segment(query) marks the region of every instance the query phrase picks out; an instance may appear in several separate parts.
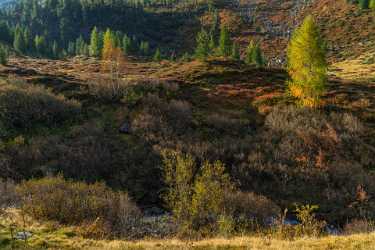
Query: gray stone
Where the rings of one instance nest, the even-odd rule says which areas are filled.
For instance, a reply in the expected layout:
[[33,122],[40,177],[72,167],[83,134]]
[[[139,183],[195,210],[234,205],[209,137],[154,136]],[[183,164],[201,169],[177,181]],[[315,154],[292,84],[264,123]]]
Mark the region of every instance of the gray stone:
[[24,231],[20,231],[22,232],[17,232],[15,236],[16,239],[21,240],[26,240],[31,237],[32,237],[32,233],[30,232]]
[[130,134],[131,130],[131,127],[129,122],[125,122],[119,129],[119,132],[125,134]]

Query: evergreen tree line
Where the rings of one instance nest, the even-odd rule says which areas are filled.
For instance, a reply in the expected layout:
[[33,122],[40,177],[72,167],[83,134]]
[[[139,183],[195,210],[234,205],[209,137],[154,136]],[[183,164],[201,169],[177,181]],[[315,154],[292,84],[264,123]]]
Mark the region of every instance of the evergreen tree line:
[[[240,47],[237,42],[232,42],[231,36],[228,28],[226,25],[222,25],[220,29],[220,34],[218,40],[212,31],[208,32],[203,28],[197,35],[196,39],[197,45],[195,51],[195,58],[202,60],[206,60],[210,56],[221,56],[227,58],[231,58],[235,60],[240,61],[241,60]],[[261,49],[259,43],[256,43],[251,39],[246,51],[244,59],[245,63],[251,65],[255,65],[259,67],[265,66],[266,62]]]
[[[8,7],[0,10],[0,42],[14,47],[18,53],[25,53],[33,55],[56,57],[66,55],[90,53],[88,48],[91,30],[96,26],[99,31],[108,28],[128,34],[131,40],[135,37],[139,38],[139,44],[143,41],[150,41],[154,44],[160,42],[163,37],[172,38],[176,35],[178,28],[187,20],[188,14],[179,12],[157,13],[143,10],[146,7],[155,4],[174,4],[184,2],[196,2],[191,0],[180,1],[138,0],[47,0],[43,1],[37,0],[20,0]],[[143,51],[148,50],[150,45],[144,42],[137,45],[139,50]],[[166,22],[174,24],[176,28],[172,28],[163,26]],[[120,37],[121,43],[124,37]]]
[[[60,47],[59,43],[55,40],[50,43],[44,35],[38,35],[32,37],[28,29],[17,26],[12,33],[7,25],[0,25],[0,32],[10,34],[10,38],[14,32],[13,45],[12,43],[14,49],[17,53],[35,56],[41,56],[53,58],[59,58],[68,56],[83,55],[98,57],[100,54],[103,47],[103,40],[106,32],[110,35],[112,41],[114,41],[114,46],[121,48],[125,55],[129,55],[150,56],[150,47],[149,42],[140,40],[135,36],[131,37],[120,31],[113,31],[108,29],[104,32],[95,27],[92,29],[90,39],[86,39],[81,35],[76,39],[67,43],[67,48]],[[6,27],[3,31],[2,27]]]

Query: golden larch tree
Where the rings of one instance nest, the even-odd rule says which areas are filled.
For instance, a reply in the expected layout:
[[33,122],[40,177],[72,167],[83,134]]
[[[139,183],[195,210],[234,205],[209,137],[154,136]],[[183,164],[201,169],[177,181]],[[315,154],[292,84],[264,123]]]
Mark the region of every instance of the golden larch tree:
[[327,65],[325,57],[325,46],[317,26],[312,16],[307,16],[300,27],[295,30],[287,49],[288,67],[288,71],[291,79],[288,83],[288,90],[290,94],[298,99],[298,103],[302,106],[312,107],[316,107],[320,105],[320,98],[324,93],[326,88],[327,74]]

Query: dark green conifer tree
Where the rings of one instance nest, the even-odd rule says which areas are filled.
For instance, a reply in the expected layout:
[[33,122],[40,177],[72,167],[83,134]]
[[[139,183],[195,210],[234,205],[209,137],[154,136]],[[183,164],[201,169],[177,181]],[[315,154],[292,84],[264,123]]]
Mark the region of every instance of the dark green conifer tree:
[[14,39],[13,46],[16,52],[20,53],[22,54],[25,50],[25,44],[23,31],[21,27],[19,26],[17,26],[14,32]]
[[219,47],[220,55],[226,57],[230,55],[231,53],[231,48],[232,44],[231,43],[229,31],[227,26],[226,25],[222,25],[220,34]]
[[98,31],[96,27],[94,27],[91,33],[90,43],[89,52],[90,56],[97,57],[99,56],[101,51],[100,46],[100,39]]
[[161,60],[161,53],[159,48],[157,48],[154,55],[153,60],[156,62],[160,62]]
[[209,54],[209,41],[210,39],[208,34],[203,28],[198,34],[196,39],[197,43],[197,46],[195,50],[195,57],[198,59],[202,60],[206,60],[206,59]]
[[240,49],[238,43],[234,42],[236,43],[233,43],[232,50],[232,58],[235,60],[239,61],[240,59]]

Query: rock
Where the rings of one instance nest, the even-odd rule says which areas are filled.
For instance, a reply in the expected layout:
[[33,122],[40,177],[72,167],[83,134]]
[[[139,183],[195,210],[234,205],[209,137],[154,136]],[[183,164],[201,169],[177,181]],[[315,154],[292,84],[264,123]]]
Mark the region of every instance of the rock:
[[340,235],[341,233],[339,229],[332,225],[327,225],[325,229],[328,234],[331,235]]
[[130,134],[131,130],[131,127],[129,122],[125,122],[119,129],[119,132],[125,134]]
[[165,211],[157,207],[153,207],[146,209],[144,212],[146,216],[160,216],[165,214]]
[[21,240],[26,240],[31,237],[32,237],[32,233],[25,231],[20,231],[22,232],[17,232],[15,236],[16,239]]

